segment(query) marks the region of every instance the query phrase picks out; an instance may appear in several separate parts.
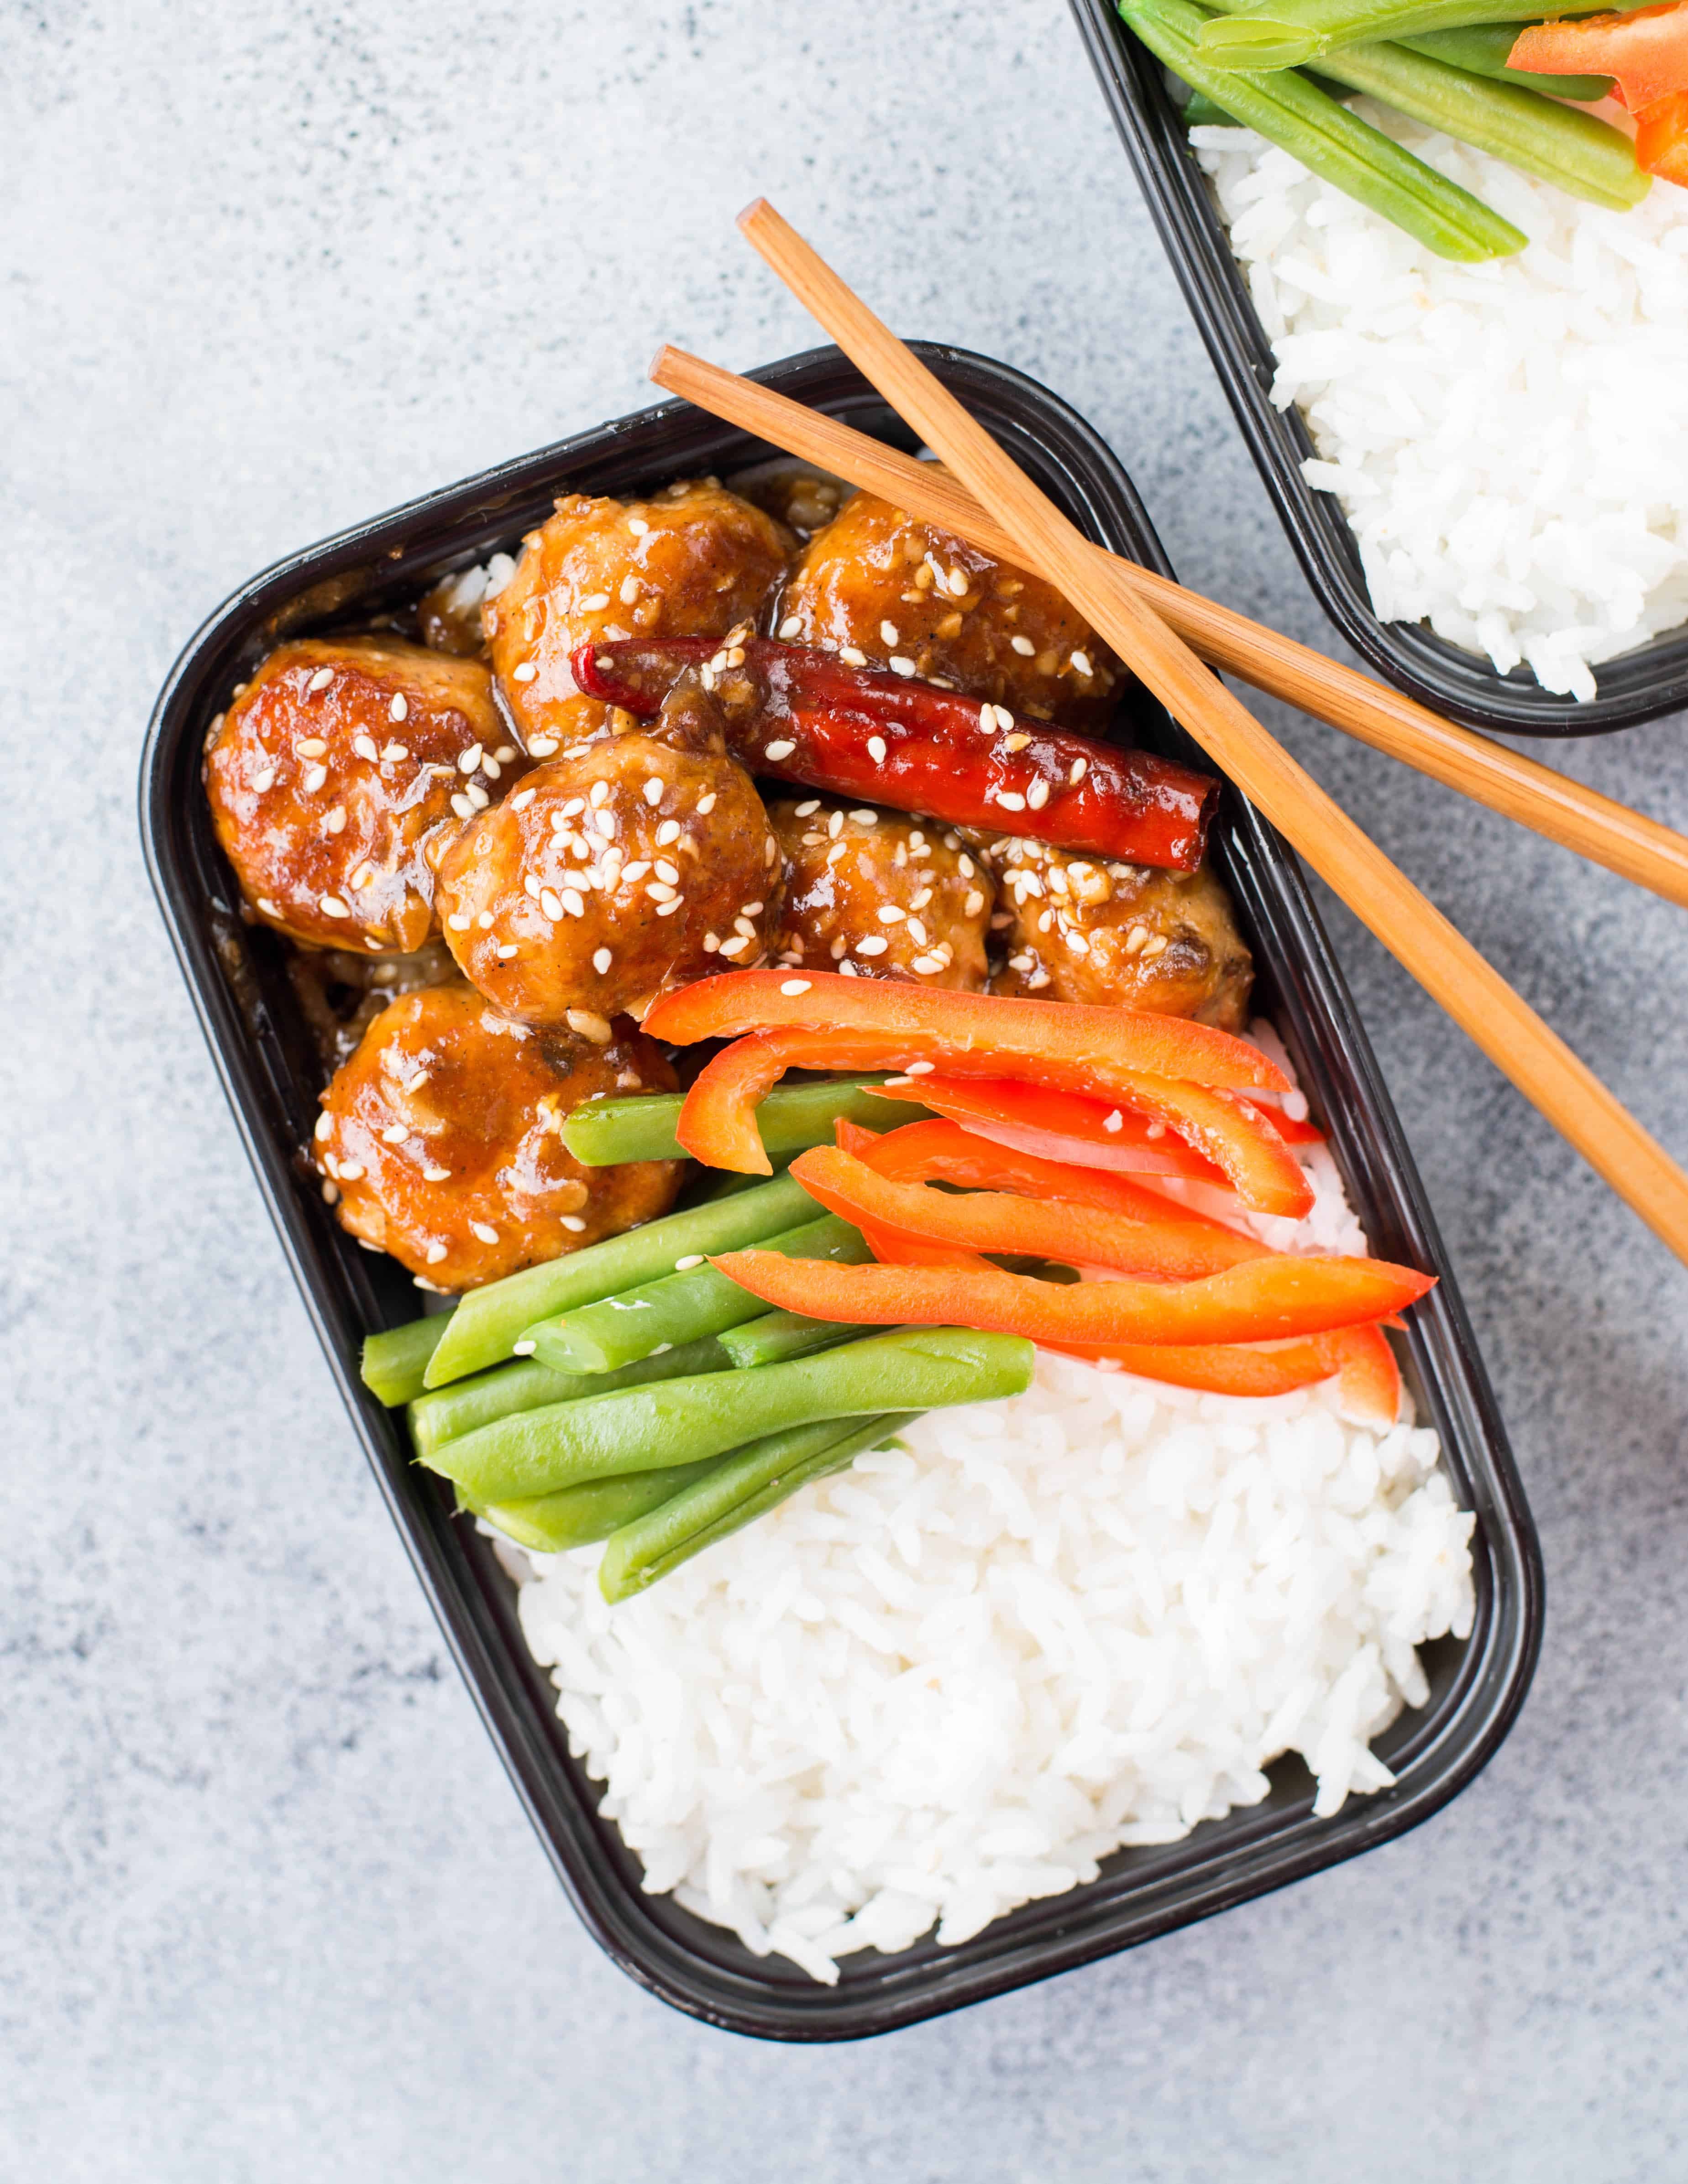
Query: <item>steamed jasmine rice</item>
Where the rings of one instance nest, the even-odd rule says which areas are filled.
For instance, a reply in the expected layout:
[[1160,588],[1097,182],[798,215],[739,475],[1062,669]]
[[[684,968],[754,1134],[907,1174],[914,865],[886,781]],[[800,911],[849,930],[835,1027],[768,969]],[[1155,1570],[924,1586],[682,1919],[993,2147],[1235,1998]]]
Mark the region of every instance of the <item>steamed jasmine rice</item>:
[[[602,1809],[645,1864],[645,1886],[830,1983],[850,1952],[964,1941],[1005,1911],[1095,1879],[1100,1860],[1121,1847],[1166,1843],[1267,1793],[1266,1765],[1296,1751],[1316,1777],[1319,1814],[1393,1780],[1369,1741],[1428,1692],[1416,1646],[1472,1628],[1471,1516],[1456,1507],[1434,1434],[1404,1418],[1384,1433],[1343,1416],[1334,1385],[1262,1401],[1192,1393],[1042,1353],[1032,1386],[1019,1398],[937,1412],[628,1601],[609,1607],[595,1583],[600,1546],[548,1557],[496,1543],[519,1587],[522,1629],[535,1660],[551,1669],[572,1751],[606,1786]],[[1365,1248],[1328,1153],[1308,1148],[1314,1211],[1272,1243],[1317,1251]]]
[[1247,129],[1194,128],[1189,140],[1209,176],[1277,360],[1273,402],[1300,406],[1319,454],[1302,466],[1311,485],[1335,493],[1356,536],[1374,610],[1385,621],[1419,621],[1506,671],[1526,663],[1545,689],[1593,698],[1593,668],[1688,621],[1688,192],[1659,181],[1636,209],[1607,212],[1363,99],[1355,110],[1501,214],[1531,238],[1517,257],[1467,265],[1442,259]]

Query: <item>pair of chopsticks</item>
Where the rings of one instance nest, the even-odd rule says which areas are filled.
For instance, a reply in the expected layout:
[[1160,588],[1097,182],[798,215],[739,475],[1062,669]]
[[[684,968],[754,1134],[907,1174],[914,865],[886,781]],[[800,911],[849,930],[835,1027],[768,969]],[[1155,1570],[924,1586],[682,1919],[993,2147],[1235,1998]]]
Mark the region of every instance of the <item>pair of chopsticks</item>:
[[669,348],[660,351],[650,376],[662,387],[1001,558],[1039,572],[1078,609],[1210,757],[1478,1045],[1679,1257],[1688,1262],[1688,1177],[1569,1049],[1204,665],[1204,658],[1672,900],[1688,905],[1688,843],[1665,827],[1434,715],[1398,694],[1093,544],[1040,491],[969,413],[764,200],[740,216],[741,231],[870,382],[955,474],[945,476],[777,393]]

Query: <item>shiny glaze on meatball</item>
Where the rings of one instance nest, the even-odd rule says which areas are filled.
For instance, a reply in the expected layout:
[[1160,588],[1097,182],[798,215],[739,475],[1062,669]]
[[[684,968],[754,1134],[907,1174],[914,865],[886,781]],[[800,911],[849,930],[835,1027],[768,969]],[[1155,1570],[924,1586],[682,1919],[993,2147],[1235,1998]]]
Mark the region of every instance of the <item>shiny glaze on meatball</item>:
[[1105,722],[1120,677],[1119,662],[1087,623],[1042,580],[999,562],[864,492],[852,496],[836,519],[811,538],[780,601],[777,634],[789,642],[833,648],[852,664],[880,666],[952,687],[1041,720],[1093,732]]
[[667,1211],[679,1189],[679,1162],[649,1162],[587,1168],[568,1154],[560,1132],[569,1110],[592,1096],[675,1089],[676,1078],[660,1048],[629,1028],[601,1045],[553,1031],[534,1032],[501,1018],[465,983],[459,980],[397,999],[377,1017],[324,1094],[312,1150],[342,1225],[440,1290],[461,1291],[589,1245]]
[[569,494],[556,502],[556,514],[528,538],[513,576],[483,609],[483,624],[501,691],[530,754],[541,758],[606,726],[612,708],[578,694],[569,667],[570,656],[584,642],[642,636],[717,638],[758,617],[788,566],[796,542],[771,516],[711,480],[682,482],[646,499],[630,501]]
[[987,932],[996,890],[990,872],[955,833],[900,813],[844,806],[814,797],[773,805],[769,815],[787,861],[787,889],[780,941],[781,964],[837,968],[847,975],[900,979],[969,991],[983,990],[987,977]]
[[1236,1033],[1246,1028],[1253,972],[1251,954],[1238,933],[1229,897],[1208,863],[1188,874],[1089,859],[1022,838],[1003,837],[989,846],[987,858],[998,876],[1002,903],[993,921],[1006,949],[1006,961],[992,979],[992,991],[1011,994],[1040,994],[1053,1000],[1119,1006],[1188,1017]]
[[315,945],[402,953],[419,949],[435,928],[431,855],[526,767],[497,716],[486,667],[395,640],[349,638],[288,643],[270,655],[213,728],[204,772],[215,832],[248,900],[265,922]]
[[597,1025],[619,1011],[639,1017],[658,994],[718,969],[750,967],[766,959],[777,924],[785,872],[777,842],[749,774],[725,753],[718,714],[692,673],[678,683],[651,729],[603,736],[539,768],[514,795],[481,815],[446,854],[439,870],[439,905],[445,940],[467,978],[506,1013],[529,1024]]

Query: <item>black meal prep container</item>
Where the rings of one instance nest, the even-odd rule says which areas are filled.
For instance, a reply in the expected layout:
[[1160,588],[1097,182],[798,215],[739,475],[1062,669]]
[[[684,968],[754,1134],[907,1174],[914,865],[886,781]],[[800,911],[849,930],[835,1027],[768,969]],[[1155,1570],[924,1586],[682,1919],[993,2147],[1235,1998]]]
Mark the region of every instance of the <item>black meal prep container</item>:
[[[596,1811],[598,1791],[569,1755],[548,1681],[523,1648],[510,1581],[487,1541],[454,1514],[446,1483],[411,1462],[400,1417],[376,1403],[358,1377],[363,1334],[415,1317],[419,1296],[395,1262],[355,1248],[323,1205],[305,1156],[321,1080],[272,935],[243,922],[231,874],[215,844],[200,778],[202,743],[232,686],[282,634],[347,624],[412,598],[438,577],[515,543],[564,488],[617,493],[651,490],[678,475],[744,468],[774,451],[678,402],[598,427],[369,521],[277,565],[236,592],[188,644],[160,693],[140,778],[142,832],[153,882],[206,1036],[281,1240],[388,1507],[478,1708],[564,1887],[594,1936],[624,1970],[662,1999],[713,2025],[763,2037],[810,2042],[857,2037],[902,2026],[1114,1953],[1317,1871],[1405,1831],[1456,1795],[1501,1742],[1523,1698],[1540,1642],[1541,1573],[1534,1529],[1455,1283],[1375,1061],[1293,855],[1235,793],[1227,793],[1216,846],[1261,972],[1260,1000],[1284,1036],[1378,1252],[1438,1273],[1439,1284],[1412,1313],[1410,1372],[1422,1418],[1439,1429],[1459,1497],[1476,1513],[1476,1622],[1470,1638],[1425,1649],[1433,1696],[1378,1741],[1397,1786],[1315,1819],[1311,1779],[1298,1760],[1274,1766],[1270,1798],[1167,1847],[1119,1852],[1096,1882],[1006,1916],[960,1947],[852,1956],[830,1990],[640,1887],[640,1865]],[[1168,566],[1133,488],[1107,447],[1068,407],[1007,366],[951,348],[922,346],[926,360],[1089,535],[1164,573]],[[755,376],[903,448],[913,438],[835,348],[792,358]],[[1143,744],[1200,760],[1161,710],[1137,693],[1126,707]]]
[[1640,724],[1688,707],[1688,627],[1664,634],[1596,670],[1597,695],[1586,704],[1543,690],[1525,667],[1501,677],[1490,661],[1435,636],[1427,626],[1381,621],[1372,607],[1356,541],[1335,496],[1308,486],[1300,465],[1317,453],[1298,409],[1279,411],[1269,398],[1275,368],[1271,344],[1231,250],[1209,182],[1191,152],[1164,64],[1126,30],[1110,0],[1070,0],[1089,57],[1171,265],[1257,467],[1310,584],[1333,624],[1379,674],[1433,710],[1479,729],[1540,738],[1590,736]]

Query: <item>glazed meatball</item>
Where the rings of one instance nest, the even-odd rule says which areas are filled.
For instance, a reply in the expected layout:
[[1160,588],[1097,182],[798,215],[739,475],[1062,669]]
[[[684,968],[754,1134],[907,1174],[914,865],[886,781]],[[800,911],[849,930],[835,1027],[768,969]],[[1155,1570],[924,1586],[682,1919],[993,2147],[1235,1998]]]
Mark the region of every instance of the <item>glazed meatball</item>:
[[575,494],[557,500],[555,515],[527,538],[513,576],[483,609],[483,622],[499,684],[530,754],[541,758],[606,726],[612,708],[576,693],[569,658],[584,642],[640,636],[718,638],[742,623],[754,624],[787,567],[796,542],[771,516],[711,480],[678,483],[647,499],[630,502]]
[[215,829],[247,899],[264,922],[313,945],[402,953],[418,950],[435,928],[433,862],[449,838],[526,767],[499,720],[486,667],[398,641],[348,638],[288,643],[270,655],[213,728],[204,769]]
[[970,991],[983,990],[987,976],[986,937],[996,889],[989,872],[954,833],[900,813],[846,808],[818,798],[774,805],[769,814],[787,861],[787,889],[780,943],[781,964],[837,968],[847,975],[908,980]]
[[325,1093],[315,1133],[314,1156],[341,1223],[354,1236],[391,1254],[433,1287],[456,1293],[582,1247],[667,1211],[678,1189],[679,1162],[639,1162],[593,1168],[575,1162],[560,1134],[568,1111],[592,1096],[675,1089],[676,1078],[661,1050],[634,1031],[599,1045],[551,1030],[535,1032],[502,1019],[461,979],[398,999],[378,1016]]
[[620,1011],[639,1017],[658,994],[718,969],[749,967],[766,959],[777,924],[785,872],[779,847],[750,776],[725,753],[719,716],[693,673],[681,679],[650,729],[602,737],[538,769],[511,798],[483,813],[449,850],[439,868],[439,902],[445,939],[467,978],[504,1012],[525,1022],[595,1027]]
[[1115,657],[1082,617],[1041,579],[1003,564],[864,492],[852,496],[836,519],[810,539],[779,604],[778,635],[790,642],[833,648],[852,664],[885,666],[998,703],[1031,717],[1087,731],[1100,728],[1110,710],[1121,671]]
[[1253,974],[1252,956],[1238,930],[1230,899],[1207,863],[1193,872],[1179,872],[1089,859],[1024,838],[1003,837],[987,854],[998,877],[1003,904],[992,922],[1006,940],[1007,961],[992,978],[992,991],[1183,1016],[1236,1033],[1246,1028]]

